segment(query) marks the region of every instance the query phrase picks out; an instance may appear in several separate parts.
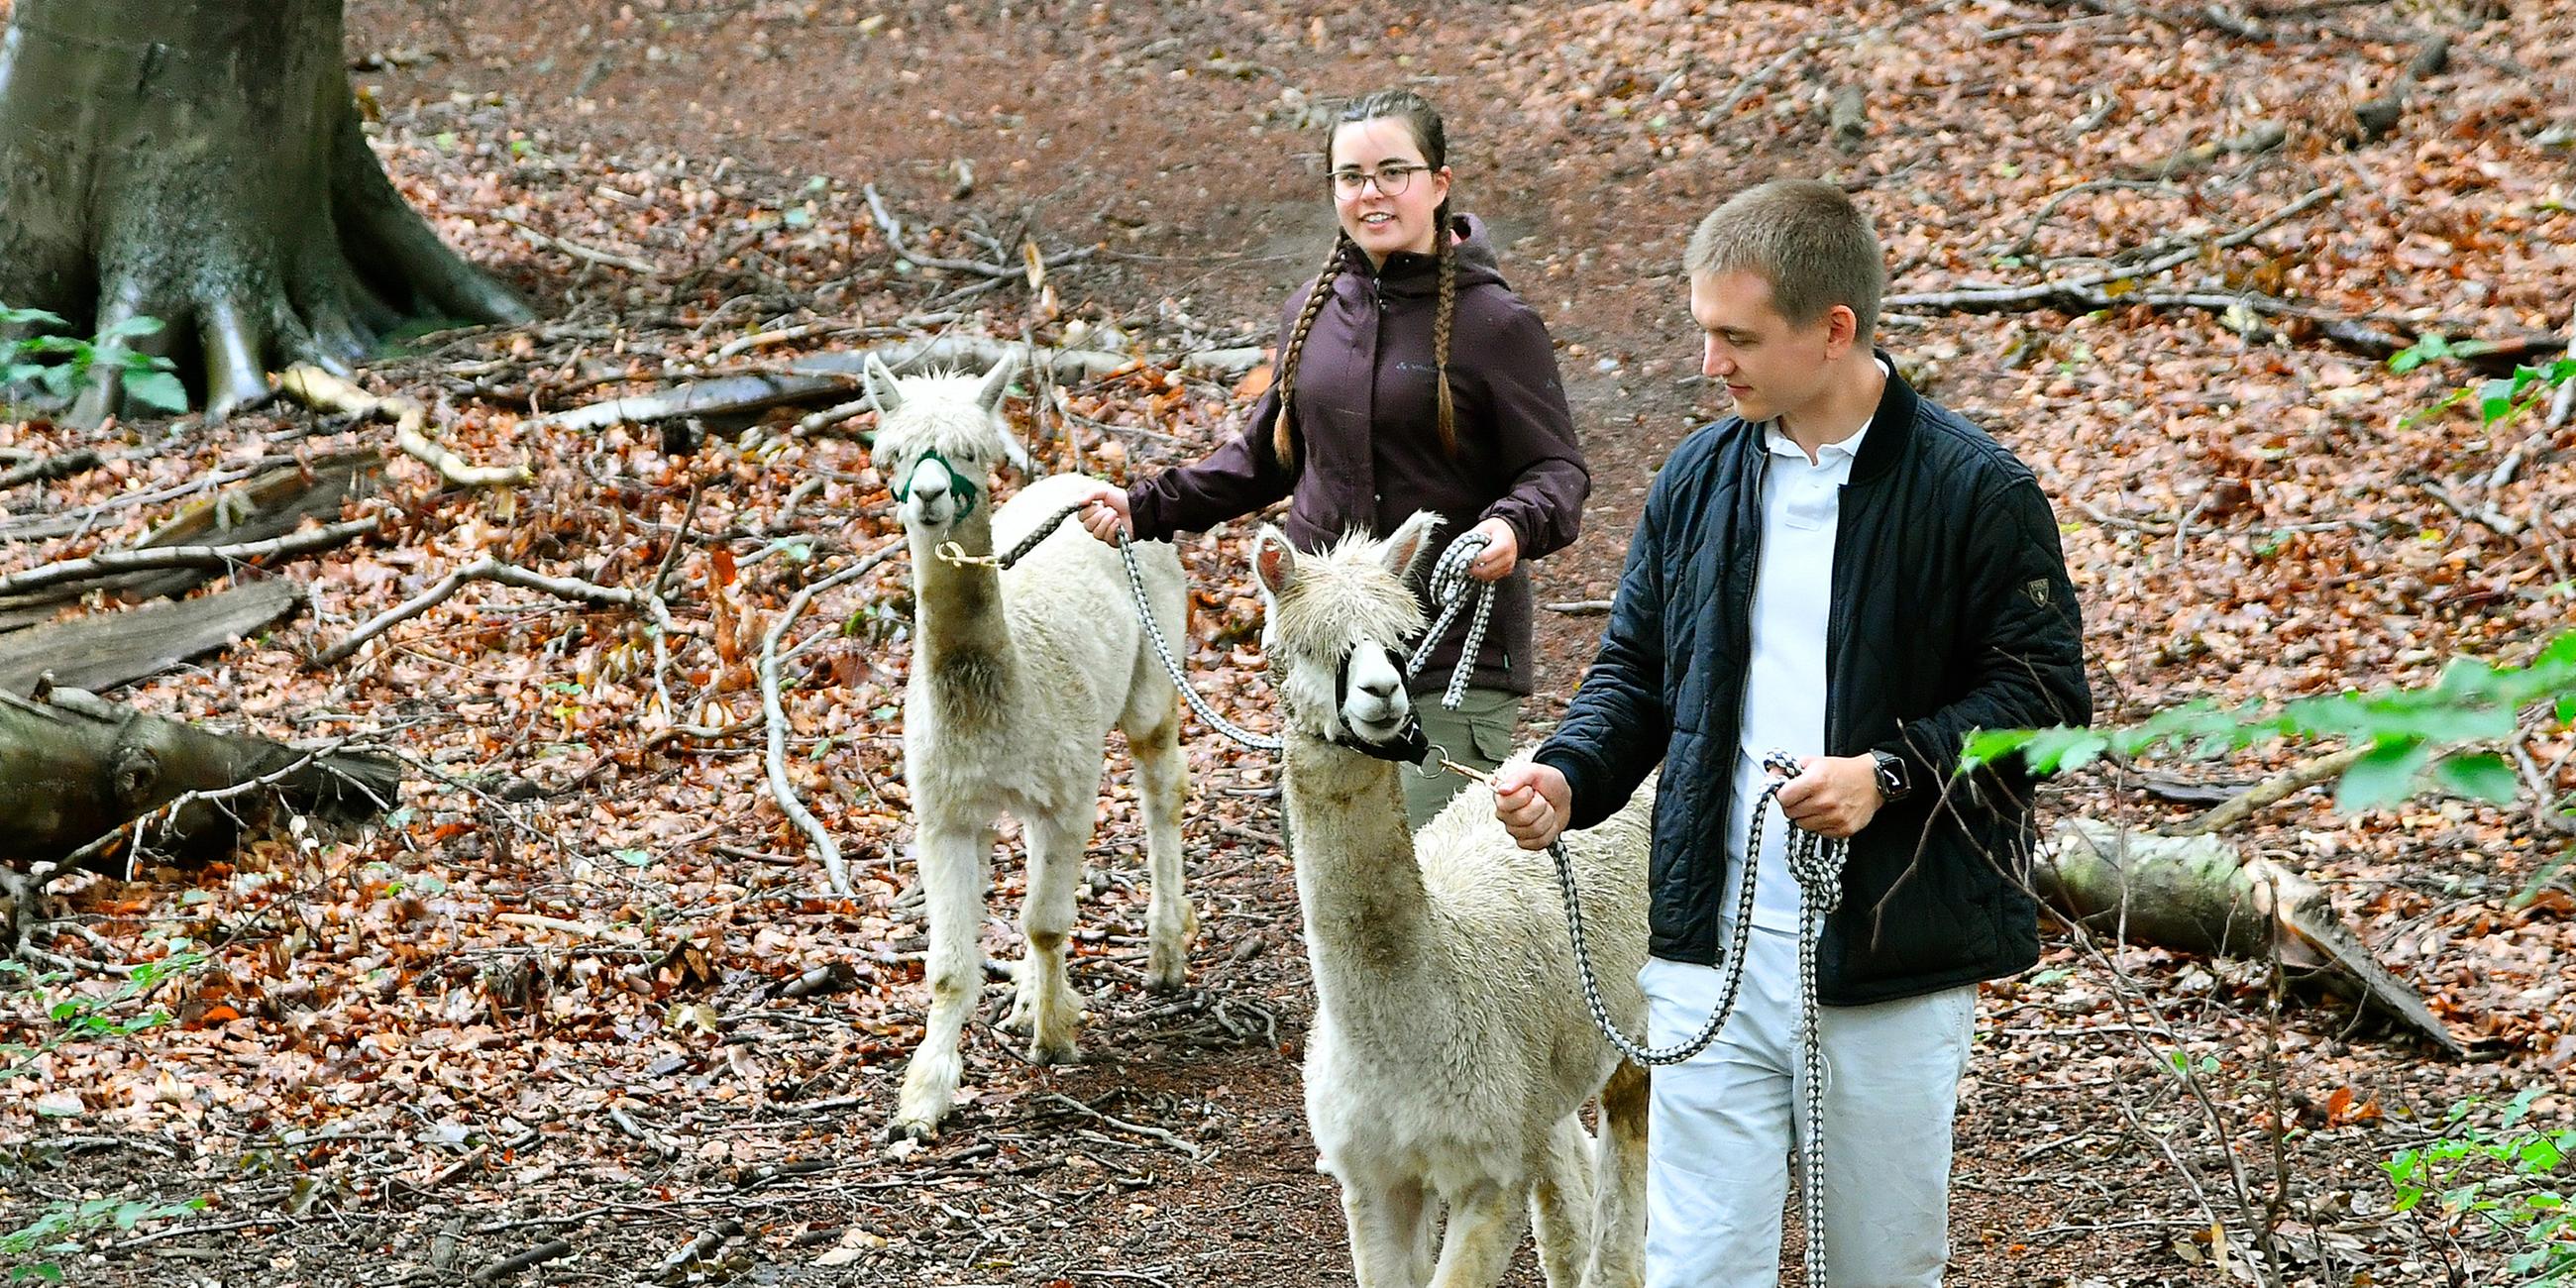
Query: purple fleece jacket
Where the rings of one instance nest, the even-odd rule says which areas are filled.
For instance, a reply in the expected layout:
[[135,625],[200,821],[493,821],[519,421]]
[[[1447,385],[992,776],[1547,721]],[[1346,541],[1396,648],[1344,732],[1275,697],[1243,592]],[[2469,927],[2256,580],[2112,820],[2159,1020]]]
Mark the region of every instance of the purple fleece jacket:
[[[1355,529],[1380,537],[1423,508],[1443,516],[1434,549],[1487,518],[1502,518],[1516,533],[1522,565],[1499,584],[1493,617],[1470,683],[1522,695],[1532,693],[1532,598],[1525,564],[1573,542],[1590,483],[1546,328],[1536,313],[1503,283],[1482,221],[1460,215],[1456,295],[1449,365],[1458,453],[1445,454],[1438,438],[1433,333],[1438,304],[1436,258],[1400,252],[1375,271],[1354,247],[1308,335],[1296,391],[1294,472],[1278,461],[1270,441],[1279,406],[1277,389],[1263,395],[1239,435],[1199,462],[1147,478],[1128,489],[1135,533],[1144,540],[1201,530],[1289,498],[1283,531],[1299,550],[1314,550]],[[1462,612],[1413,686],[1419,693],[1441,690],[1455,666],[1471,614]],[[1312,281],[1290,293],[1277,339],[1283,351]],[[1415,593],[1427,603],[1428,556],[1415,576]]]

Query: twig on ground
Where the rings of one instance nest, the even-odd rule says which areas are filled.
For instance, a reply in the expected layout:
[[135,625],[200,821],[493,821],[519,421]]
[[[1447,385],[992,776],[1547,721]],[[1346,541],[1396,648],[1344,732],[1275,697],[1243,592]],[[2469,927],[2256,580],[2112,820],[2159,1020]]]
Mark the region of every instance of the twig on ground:
[[1161,1141],[1185,1153],[1194,1161],[1203,1161],[1203,1155],[1198,1147],[1166,1130],[1146,1125],[1131,1123],[1108,1115],[1083,1102],[1059,1093],[1048,1092],[1045,1098],[1104,1124],[1132,1134],[1144,1136]]
[[521,1272],[547,1261],[570,1255],[574,1249],[568,1241],[557,1238],[498,1261],[473,1274],[473,1281],[479,1284],[490,1284]]
[[2241,793],[2172,829],[2174,835],[2198,835],[2222,831],[2239,823],[2256,811],[2306,788],[2337,777],[2369,753],[2371,744],[2364,743],[2309,760],[2272,776]]
[[502,214],[500,220],[514,226],[532,243],[561,251],[585,262],[611,267],[657,279],[667,276],[663,269],[647,261],[594,248],[546,233],[522,221]]
[[347,658],[368,640],[450,598],[469,582],[486,580],[551,594],[562,598],[614,607],[643,608],[651,614],[664,636],[680,630],[663,600],[649,592],[600,585],[578,579],[546,576],[486,556],[452,573],[428,590],[359,626],[339,643],[314,656],[315,666],[331,666]]
[[342,378],[308,364],[295,364],[278,377],[281,391],[315,408],[395,421],[396,445],[406,453],[434,467],[448,483],[462,487],[482,487],[526,483],[534,477],[528,466],[475,466],[426,436],[427,409],[416,400],[405,397],[379,397]]
[[818,594],[864,575],[905,546],[903,537],[888,541],[847,568],[799,590],[764,635],[758,673],[767,734],[766,761],[768,786],[781,809],[813,841],[827,872],[830,894],[848,898],[852,893],[847,866],[828,830],[803,806],[786,774],[785,750],[787,723],[780,694],[779,644],[788,629]]
[[0,597],[127,572],[183,568],[229,568],[269,557],[306,554],[339,546],[379,527],[380,518],[372,516],[260,541],[211,546],[203,545],[156,547],[102,552],[88,557],[49,564],[0,577]]

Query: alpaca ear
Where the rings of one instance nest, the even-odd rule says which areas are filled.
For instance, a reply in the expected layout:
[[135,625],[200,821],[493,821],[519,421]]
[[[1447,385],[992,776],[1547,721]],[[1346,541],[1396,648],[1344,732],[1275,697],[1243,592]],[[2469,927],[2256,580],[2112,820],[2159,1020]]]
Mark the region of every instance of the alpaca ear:
[[1025,477],[1034,475],[1034,466],[1027,447],[1015,434],[1003,433],[1002,438],[1004,454],[1008,463]]
[[1296,581],[1296,556],[1286,539],[1276,528],[1266,524],[1260,528],[1253,542],[1252,560],[1257,580],[1266,595],[1274,601],[1288,593]]
[[1433,531],[1441,522],[1440,516],[1430,511],[1417,511],[1380,545],[1380,556],[1385,566],[1399,578],[1406,578],[1425,552]]
[[977,396],[977,402],[987,413],[998,410],[1020,368],[1020,360],[1016,352],[1006,352],[987,373]]
[[863,384],[867,400],[877,409],[881,417],[896,411],[901,406],[901,394],[898,379],[876,354],[871,351],[863,362]]

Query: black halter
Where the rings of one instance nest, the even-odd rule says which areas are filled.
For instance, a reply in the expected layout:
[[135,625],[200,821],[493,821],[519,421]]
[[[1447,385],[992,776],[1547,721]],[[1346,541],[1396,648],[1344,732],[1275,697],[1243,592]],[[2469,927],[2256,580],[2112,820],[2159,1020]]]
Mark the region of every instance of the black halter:
[[[1331,744],[1382,760],[1405,765],[1420,764],[1430,752],[1431,746],[1416,713],[1408,709],[1406,719],[1391,741],[1371,742],[1355,737],[1344,723],[1342,733],[1330,740]],[[1348,675],[1355,650],[1343,656],[1337,670],[1333,697],[1337,703],[1345,697],[1348,687]]]

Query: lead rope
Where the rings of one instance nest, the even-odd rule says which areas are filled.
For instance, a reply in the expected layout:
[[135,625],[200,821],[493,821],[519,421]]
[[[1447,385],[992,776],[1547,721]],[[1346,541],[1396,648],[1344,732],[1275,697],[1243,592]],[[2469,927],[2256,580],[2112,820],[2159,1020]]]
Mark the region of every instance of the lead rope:
[[[1847,841],[1792,827],[1785,844],[1785,860],[1802,893],[1802,914],[1799,939],[1800,1012],[1799,1047],[1805,1085],[1800,1096],[1801,1188],[1807,1235],[1806,1279],[1810,1288],[1827,1288],[1823,1227],[1824,1147],[1822,1129],[1825,1070],[1821,1049],[1816,981],[1816,954],[1826,916],[1838,908]],[[1597,1027],[1624,1057],[1643,1067],[1679,1064],[1707,1050],[1730,1017],[1737,1001],[1750,934],[1765,820],[1778,791],[1799,772],[1795,759],[1776,750],[1763,758],[1763,768],[1773,776],[1754,805],[1727,959],[1721,970],[1720,997],[1703,1027],[1690,1038],[1670,1047],[1651,1048],[1625,1035],[1603,1001],[1587,941],[1576,879],[1561,836],[1548,849],[1566,910],[1584,999]]]
[[1462,535],[1446,548],[1431,573],[1429,588],[1432,601],[1440,606],[1438,615],[1407,663],[1404,671],[1408,681],[1419,675],[1473,589],[1476,594],[1475,607],[1458,661],[1440,702],[1445,709],[1456,710],[1460,705],[1489,624],[1495,595],[1495,582],[1475,582],[1468,571],[1476,559],[1490,544],[1490,538],[1472,531]]

